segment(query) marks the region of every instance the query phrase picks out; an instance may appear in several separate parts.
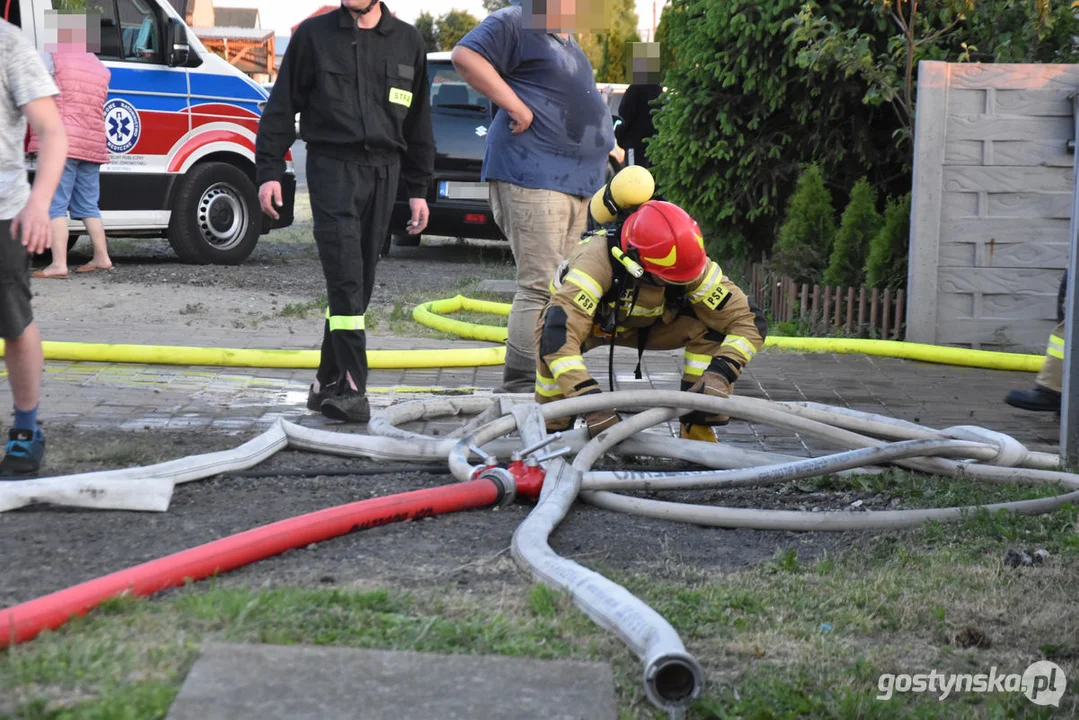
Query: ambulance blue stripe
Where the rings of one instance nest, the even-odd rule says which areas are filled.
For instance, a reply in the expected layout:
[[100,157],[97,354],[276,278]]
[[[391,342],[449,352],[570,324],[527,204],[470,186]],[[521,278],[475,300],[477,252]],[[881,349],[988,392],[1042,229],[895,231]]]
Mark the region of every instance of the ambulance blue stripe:
[[140,111],[181,112],[188,107],[188,99],[184,96],[155,95],[151,94],[138,94],[110,91],[108,96],[110,100],[116,98],[123,99]]
[[186,73],[174,71],[156,70],[143,66],[138,69],[113,66],[109,68],[111,73],[110,90],[117,92],[127,91],[132,92],[150,92],[175,95],[186,95],[188,91]]
[[110,86],[115,91],[148,92],[171,94],[186,94],[188,90],[187,83],[190,79],[190,91],[193,96],[204,98],[217,98],[256,102],[264,100],[267,96],[263,89],[241,77],[229,75],[218,75],[190,71],[186,73],[174,71],[157,70],[144,66],[137,68],[119,67],[114,65],[109,68],[112,74]]
[[202,74],[195,72],[189,74],[191,85],[191,92],[193,96],[200,97],[228,98],[238,100],[263,101],[267,95],[261,89],[248,83],[242,78],[233,76]]

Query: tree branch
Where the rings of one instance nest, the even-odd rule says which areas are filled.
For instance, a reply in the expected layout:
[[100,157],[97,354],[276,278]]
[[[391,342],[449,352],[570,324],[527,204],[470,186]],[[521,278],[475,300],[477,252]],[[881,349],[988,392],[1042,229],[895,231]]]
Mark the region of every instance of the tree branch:
[[930,35],[915,42],[915,48],[925,43],[934,41],[943,35],[949,32],[962,22],[962,18],[958,18],[944,28],[937,31]]

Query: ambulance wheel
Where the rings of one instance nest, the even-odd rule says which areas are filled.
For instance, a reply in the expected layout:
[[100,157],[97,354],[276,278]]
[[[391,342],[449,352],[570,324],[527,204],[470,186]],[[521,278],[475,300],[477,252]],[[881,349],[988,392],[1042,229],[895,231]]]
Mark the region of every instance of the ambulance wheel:
[[240,169],[225,163],[210,162],[195,165],[181,181],[174,203],[168,234],[169,242],[182,262],[194,264],[238,265],[250,256],[259,238],[261,219],[256,188],[250,178]]

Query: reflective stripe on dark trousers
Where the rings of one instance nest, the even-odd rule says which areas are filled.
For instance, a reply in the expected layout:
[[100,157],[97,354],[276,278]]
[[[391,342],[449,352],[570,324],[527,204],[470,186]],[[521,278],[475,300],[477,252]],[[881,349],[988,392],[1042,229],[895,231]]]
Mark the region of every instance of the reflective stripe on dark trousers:
[[388,231],[398,184],[399,163],[380,166],[367,165],[309,152],[307,162],[307,175],[314,226],[313,230],[327,286],[328,309],[317,379],[324,386],[342,380],[348,372],[359,390],[365,391],[367,379],[366,340],[364,328],[364,316],[373,291],[376,264]]

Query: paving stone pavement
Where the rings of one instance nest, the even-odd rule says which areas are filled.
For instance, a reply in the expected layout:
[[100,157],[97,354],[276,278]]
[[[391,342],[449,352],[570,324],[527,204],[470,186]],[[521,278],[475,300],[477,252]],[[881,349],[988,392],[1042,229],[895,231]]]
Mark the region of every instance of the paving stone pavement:
[[[362,427],[342,425],[305,410],[305,400],[313,370],[224,368],[61,361],[47,361],[41,408],[43,423],[138,431],[210,428],[232,434],[265,428],[280,418],[310,426],[362,431]],[[811,401],[875,412],[939,428],[971,423],[1012,435],[1033,450],[1056,452],[1059,441],[1059,420],[1055,415],[1024,412],[1002,403],[1007,390],[1032,387],[1033,375],[855,355],[794,353],[772,350],[760,353],[736,385],[737,394],[779,401]],[[501,381],[501,366],[495,367],[371,371],[369,387],[373,407],[431,396],[435,390],[489,394]],[[203,332],[193,339],[188,328],[157,328],[145,344],[248,348],[318,348],[319,336],[314,332],[281,338],[254,331]],[[677,389],[681,373],[681,352],[647,353],[642,364],[642,380],[635,380],[636,351],[618,347],[615,357],[616,389]],[[818,455],[823,449],[790,432],[735,420],[722,432],[726,441],[797,455]],[[88,326],[46,327],[42,331],[48,340],[133,343],[138,339],[123,329]],[[484,343],[372,336],[371,349],[436,349],[456,347],[490,347]],[[608,388],[606,349],[597,349],[585,357],[590,369],[603,388]],[[459,425],[460,419],[434,420],[415,428],[424,432],[447,431]],[[8,381],[1,378],[0,398]]]
[[491,656],[448,655],[349,648],[205,643],[169,712],[167,720],[373,720],[471,720],[614,720],[617,716],[613,673],[607,663]]

